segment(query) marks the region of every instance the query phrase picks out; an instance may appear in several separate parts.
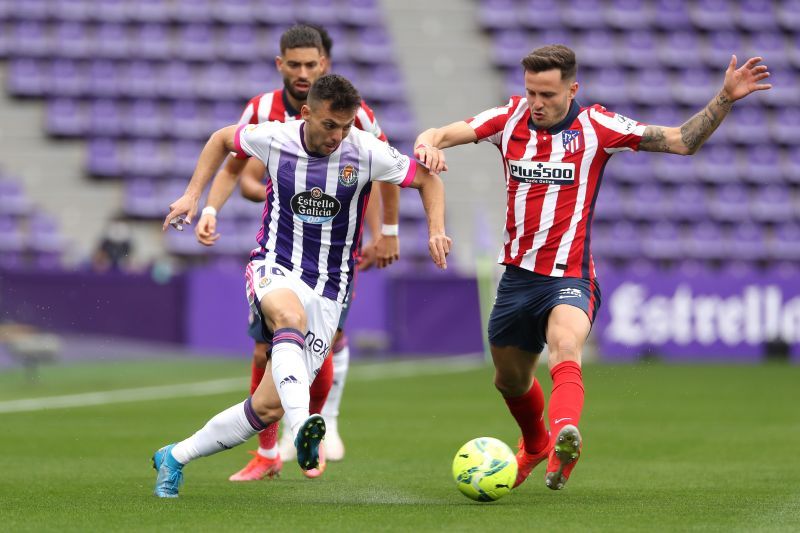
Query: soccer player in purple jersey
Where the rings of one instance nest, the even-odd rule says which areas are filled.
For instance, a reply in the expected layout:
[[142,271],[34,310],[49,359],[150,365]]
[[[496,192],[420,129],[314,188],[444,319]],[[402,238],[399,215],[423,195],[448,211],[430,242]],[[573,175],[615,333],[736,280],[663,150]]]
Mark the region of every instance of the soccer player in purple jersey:
[[313,85],[302,111],[303,121],[225,127],[213,134],[204,148],[186,193],[171,205],[163,228],[177,218],[192,219],[197,211],[200,195],[227,154],[232,151],[257,157],[265,163],[273,186],[265,205],[262,228],[257,237],[261,247],[254,251],[246,271],[246,287],[249,301],[265,330],[272,333],[272,354],[263,380],[252,396],[214,416],[206,425],[187,439],[161,448],[152,457],[157,474],[155,496],[176,498],[183,478],[182,469],[189,461],[237,446],[285,415],[286,426],[293,434],[300,469],[307,470],[318,467],[318,449],[326,430],[322,416],[309,414],[309,385],[327,354],[352,277],[357,245],[361,235],[363,216],[373,180],[418,188],[428,220],[430,254],[435,264],[444,270],[451,243],[444,230],[444,189],[439,177],[370,134],[351,128],[362,99],[356,89],[343,76],[325,75]]

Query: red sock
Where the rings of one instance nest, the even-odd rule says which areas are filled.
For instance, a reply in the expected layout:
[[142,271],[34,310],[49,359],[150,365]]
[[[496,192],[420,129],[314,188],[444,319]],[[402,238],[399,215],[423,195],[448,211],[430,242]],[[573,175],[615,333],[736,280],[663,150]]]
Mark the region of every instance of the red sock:
[[333,363],[331,354],[329,353],[322,365],[310,388],[310,395],[309,412],[312,414],[319,414],[323,407],[327,398],[333,383]]
[[551,437],[555,438],[563,427],[569,424],[577,426],[579,422],[584,400],[584,391],[581,368],[577,362],[571,361],[565,361],[554,366],[550,372],[553,382],[553,387],[548,412],[550,424]]
[[504,399],[512,415],[517,422],[522,432],[526,453],[536,453],[544,449],[549,441],[543,417],[545,403],[543,392],[539,383],[534,379],[532,386],[527,393],[518,397]]

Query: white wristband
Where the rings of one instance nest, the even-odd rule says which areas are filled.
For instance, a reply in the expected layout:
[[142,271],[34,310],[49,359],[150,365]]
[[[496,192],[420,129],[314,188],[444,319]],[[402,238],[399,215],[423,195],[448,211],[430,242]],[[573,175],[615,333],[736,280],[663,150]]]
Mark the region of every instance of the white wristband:
[[383,223],[381,233],[385,236],[399,236],[399,224],[388,225]]
[[201,212],[201,216],[204,215],[210,215],[216,218],[217,214],[217,209],[212,206],[207,206],[203,208]]

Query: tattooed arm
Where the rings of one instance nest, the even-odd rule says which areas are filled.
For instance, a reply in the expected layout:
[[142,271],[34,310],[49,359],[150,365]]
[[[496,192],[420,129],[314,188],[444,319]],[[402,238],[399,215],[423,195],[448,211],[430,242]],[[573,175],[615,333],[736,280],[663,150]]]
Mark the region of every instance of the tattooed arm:
[[730,111],[734,101],[742,98],[755,91],[770,89],[771,84],[758,84],[757,82],[770,76],[766,66],[757,64],[761,62],[761,57],[750,58],[740,69],[736,70],[736,56],[733,56],[726,72],[723,88],[703,109],[679,127],[647,126],[640,142],[639,149],[644,151],[673,153],[684,155],[694,154],[717,128]]

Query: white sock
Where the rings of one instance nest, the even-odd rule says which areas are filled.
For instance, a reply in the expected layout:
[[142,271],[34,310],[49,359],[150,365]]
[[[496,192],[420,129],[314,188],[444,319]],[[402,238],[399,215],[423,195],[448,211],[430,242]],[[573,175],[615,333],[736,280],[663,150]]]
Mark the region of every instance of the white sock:
[[250,417],[255,416],[248,399],[227,409],[216,415],[211,419],[199,430],[190,437],[176,444],[172,451],[172,455],[178,462],[185,464],[199,457],[209,456],[221,451],[241,444],[260,431],[264,427],[254,428],[252,423],[259,424],[260,420],[250,422],[247,411],[250,410]]
[[340,351],[333,353],[333,383],[324,406],[321,413],[330,429],[335,431],[336,427],[336,420],[339,414],[339,410],[342,398],[349,365],[349,360],[350,354],[348,345],[345,345]]
[[[290,429],[294,438],[303,422],[308,419],[310,396],[309,392],[310,382],[304,359],[304,337],[297,330],[286,328],[275,331],[273,338],[272,359],[272,374],[284,411],[284,420]],[[284,424],[284,431],[288,428]]]
[[270,459],[276,459],[279,453],[279,449],[277,445],[269,449],[266,449],[259,446],[257,452],[260,456]]

